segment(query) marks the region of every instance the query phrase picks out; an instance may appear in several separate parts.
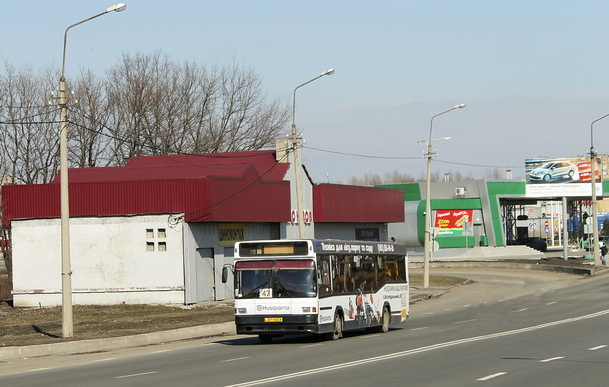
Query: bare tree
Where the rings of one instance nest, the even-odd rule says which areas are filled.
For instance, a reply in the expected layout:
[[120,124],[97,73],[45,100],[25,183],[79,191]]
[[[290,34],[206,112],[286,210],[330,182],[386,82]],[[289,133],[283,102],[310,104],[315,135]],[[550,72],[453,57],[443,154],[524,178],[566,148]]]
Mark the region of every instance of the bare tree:
[[53,179],[58,170],[59,162],[59,139],[58,106],[49,103],[51,98],[50,93],[53,88],[52,76],[53,72],[49,70],[41,73],[34,73],[29,66],[19,71],[5,62],[3,75],[0,79],[0,103],[1,107],[0,156],[2,163],[0,172],[5,180],[8,179],[12,182],[26,184],[47,183]]
[[215,67],[210,70],[191,62],[177,64],[158,52],[151,55],[138,54],[134,56],[124,55],[118,65],[110,71],[106,92],[111,106],[110,113],[115,140],[112,156],[115,164],[121,164],[122,158],[137,155],[179,153],[219,152],[255,150],[272,144],[278,133],[286,124],[289,118],[289,108],[276,101],[268,103],[262,91],[260,78],[251,70],[246,70],[235,64],[230,67]]
[[109,153],[112,136],[108,102],[104,90],[104,82],[95,77],[90,71],[84,70],[76,81],[74,91],[75,98],[70,103],[68,111],[70,124],[69,131],[69,149],[71,163],[77,167],[85,167],[106,166],[110,164]]

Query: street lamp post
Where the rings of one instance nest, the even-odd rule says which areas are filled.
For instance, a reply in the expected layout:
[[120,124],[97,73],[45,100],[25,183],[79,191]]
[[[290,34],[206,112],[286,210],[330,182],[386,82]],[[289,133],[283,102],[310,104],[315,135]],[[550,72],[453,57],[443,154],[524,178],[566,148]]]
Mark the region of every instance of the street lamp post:
[[593,240],[593,244],[594,266],[601,266],[598,237],[599,235],[598,225],[597,206],[596,183],[596,155],[593,143],[593,125],[597,122],[609,116],[609,113],[593,121],[590,128],[591,134],[590,161],[591,180],[592,198],[592,204]]
[[73,337],[72,293],[71,288],[71,274],[69,224],[69,204],[68,181],[68,157],[67,134],[67,100],[65,76],[65,66],[67,35],[69,30],[73,27],[113,11],[120,12],[126,8],[126,4],[122,3],[118,3],[108,8],[103,12],[71,25],[65,31],[64,36],[61,75],[59,85],[59,103],[61,108],[60,115],[60,173],[61,227],[61,248],[62,302],[62,336],[65,338]]
[[[429,288],[429,271],[430,261],[431,237],[431,223],[432,219],[431,212],[431,188],[430,190],[431,182],[431,162],[433,153],[432,146],[432,136],[433,122],[434,118],[452,111],[456,109],[461,109],[467,106],[464,103],[457,105],[452,108],[438,114],[434,115],[431,119],[428,142],[427,140],[427,167],[426,190],[425,230],[424,241],[424,279],[423,288]],[[445,140],[449,138],[441,138]]]
[[300,171],[301,167],[300,162],[300,157],[297,132],[295,123],[296,101],[296,91],[300,88],[326,75],[331,75],[336,71],[333,69],[328,69],[316,77],[296,87],[293,93],[293,110],[292,135],[293,153],[296,190],[298,224],[299,230],[299,238],[304,239],[305,237],[304,222],[301,185],[301,180]]

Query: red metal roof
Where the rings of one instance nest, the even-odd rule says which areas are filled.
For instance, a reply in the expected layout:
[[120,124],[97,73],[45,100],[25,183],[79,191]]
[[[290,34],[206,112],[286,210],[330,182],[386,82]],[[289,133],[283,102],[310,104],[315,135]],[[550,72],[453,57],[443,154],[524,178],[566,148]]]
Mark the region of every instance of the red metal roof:
[[[245,152],[181,155],[147,156],[132,157],[125,166],[119,167],[77,168],[69,170],[69,183],[88,182],[175,179],[220,176],[242,177],[248,168],[253,167],[262,179],[271,180],[283,180],[289,165],[288,163],[276,163],[274,151],[253,151]],[[59,174],[53,179],[52,184],[59,184],[60,180]]]
[[[134,157],[123,167],[69,169],[70,216],[101,216],[143,214],[185,213],[185,222],[288,222],[290,215],[290,182],[283,179],[290,164],[276,162],[273,151],[253,151],[217,154],[179,155]],[[394,189],[325,184],[313,186],[314,217],[316,222],[404,222],[403,191]],[[2,187],[2,220],[4,227],[9,227],[11,219],[60,217],[60,195],[58,174],[51,184],[35,185],[14,185]]]
[[[70,216],[98,216],[163,213],[185,213],[186,222],[224,221],[255,222],[287,222],[290,216],[290,200],[289,181],[282,180],[289,165],[276,163],[273,152],[262,151],[258,152],[246,152],[242,158],[237,153],[234,160],[229,157],[214,157],[187,155],[142,157],[125,167],[69,169]],[[59,175],[51,184],[31,185],[11,185],[2,187],[2,224],[7,228],[12,219],[60,217]],[[200,161],[200,165],[193,163],[183,164],[190,159]]]
[[404,204],[403,191],[395,189],[372,187],[353,186],[333,184],[321,184],[313,187],[314,217],[316,222],[400,222],[404,222]]

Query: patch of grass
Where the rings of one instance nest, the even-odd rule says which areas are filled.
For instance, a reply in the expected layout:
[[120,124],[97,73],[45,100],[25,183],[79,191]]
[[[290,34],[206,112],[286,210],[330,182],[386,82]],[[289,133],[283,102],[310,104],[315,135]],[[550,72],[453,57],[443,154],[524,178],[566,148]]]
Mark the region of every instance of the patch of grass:
[[[471,281],[466,278],[460,277],[449,276],[439,275],[430,275],[429,279],[429,283],[430,287],[444,288],[448,288],[465,284],[471,282]],[[409,278],[411,286],[418,287],[423,287],[423,274],[417,274],[410,273]]]
[[78,305],[73,307],[73,317],[74,337],[69,339],[62,339],[62,314],[61,307],[45,308],[14,308],[5,303],[0,304],[0,346],[17,346],[43,344],[75,340],[82,340],[130,335],[175,329],[193,326],[233,321],[234,317],[234,309],[231,302],[221,302],[198,305],[193,307],[155,305],[119,305],[97,306],[82,306]]

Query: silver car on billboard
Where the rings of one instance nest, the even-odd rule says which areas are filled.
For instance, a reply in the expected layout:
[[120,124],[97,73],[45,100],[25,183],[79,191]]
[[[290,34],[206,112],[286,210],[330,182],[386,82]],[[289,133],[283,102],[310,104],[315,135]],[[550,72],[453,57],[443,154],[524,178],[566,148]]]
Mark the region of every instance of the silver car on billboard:
[[540,181],[547,182],[567,179],[572,180],[578,168],[572,163],[565,161],[550,161],[534,169],[530,172],[529,179],[532,181]]

